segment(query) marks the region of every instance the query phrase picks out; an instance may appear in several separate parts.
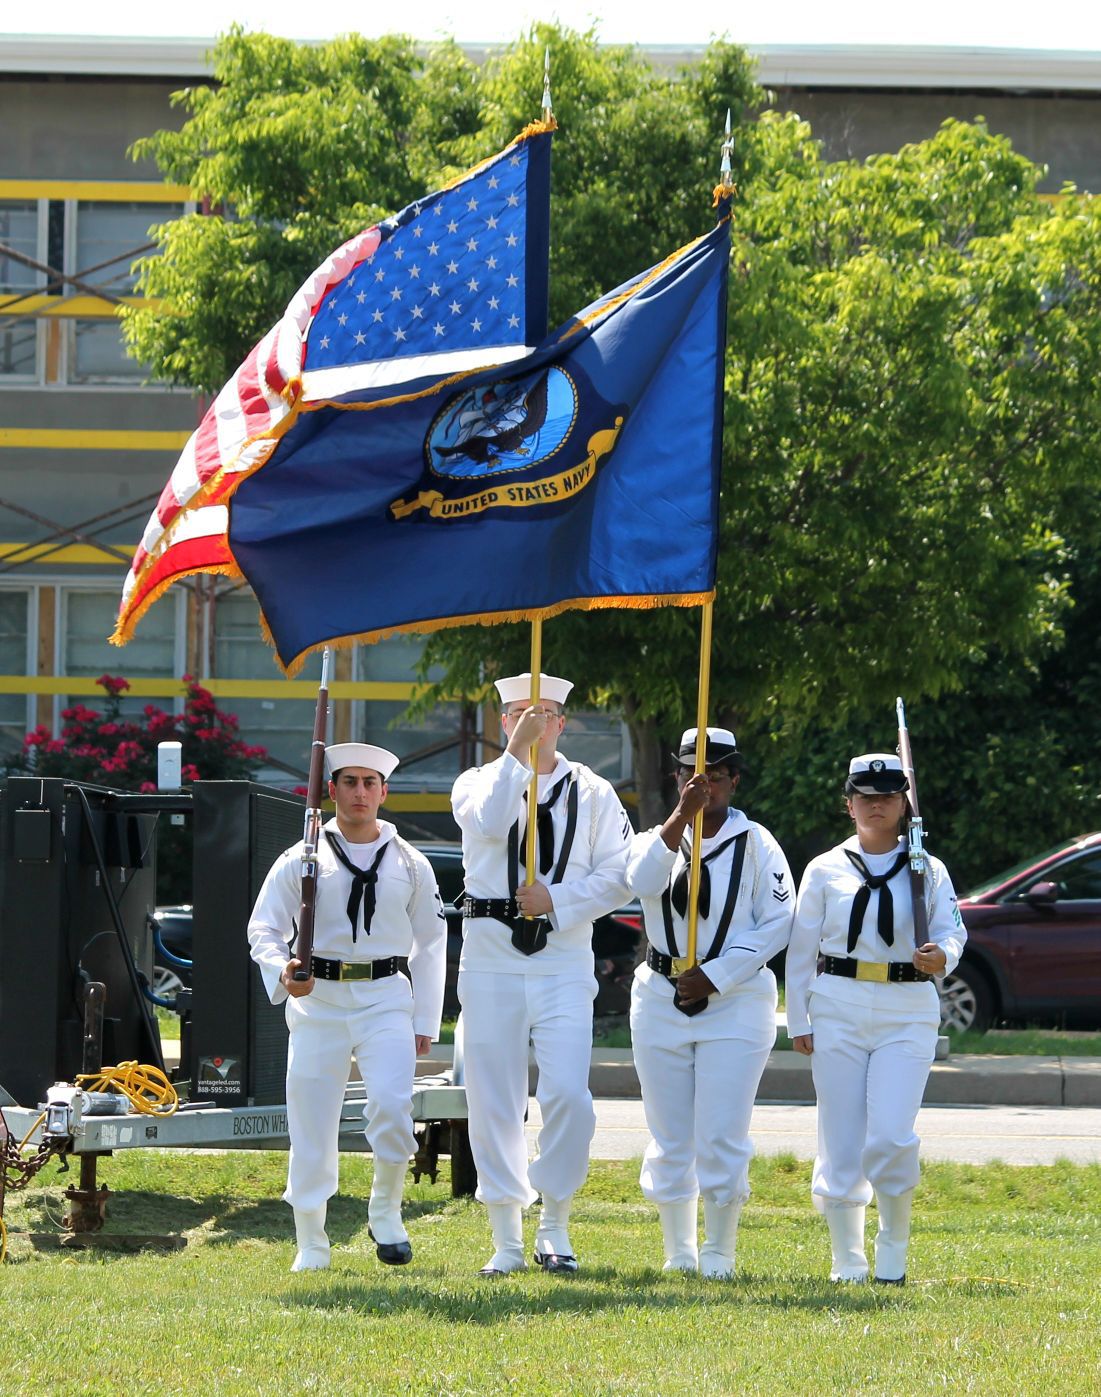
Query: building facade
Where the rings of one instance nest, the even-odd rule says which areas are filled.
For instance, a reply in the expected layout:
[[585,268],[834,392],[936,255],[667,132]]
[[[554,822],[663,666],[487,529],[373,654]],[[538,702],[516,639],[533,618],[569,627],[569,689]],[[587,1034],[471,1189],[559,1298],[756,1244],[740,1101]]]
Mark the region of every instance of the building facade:
[[[116,307],[133,296],[132,260],[149,246],[149,228],[194,208],[189,189],[164,184],[154,168],[128,158],[134,139],[182,120],[170,93],[209,75],[203,42],[175,41],[0,38],[0,369],[0,754],[17,749],[26,730],[41,722],[58,731],[64,706],[95,698],[100,673],[124,674],[132,683],[128,704],[180,705],[184,673],[195,675],[239,716],[243,735],[272,753],[267,777],[295,784],[306,772],[317,665],[292,682],[281,677],[257,626],[257,606],[248,589],[214,577],[178,583],[151,610],[124,651],[107,646],[128,558],[177,456],[207,406],[192,393],[146,382],[146,370],[124,353]],[[914,49],[772,48],[758,52],[761,81],[775,92],[778,105],[806,117],[831,158],[857,158],[928,137],[947,116],[984,117],[1030,158],[1049,167],[1043,188],[1055,194],[1067,180],[1089,191],[1101,186],[1101,56]],[[390,804],[424,833],[446,833],[447,793],[456,772],[489,753],[494,731],[481,710],[448,703],[420,722],[393,727],[411,695],[422,641],[412,636],[339,653],[334,686],[334,738],[381,742],[405,756]],[[569,751],[623,785],[630,779],[630,749],[623,726],[605,714],[579,714]],[[654,53],[669,63],[692,60],[691,51]]]

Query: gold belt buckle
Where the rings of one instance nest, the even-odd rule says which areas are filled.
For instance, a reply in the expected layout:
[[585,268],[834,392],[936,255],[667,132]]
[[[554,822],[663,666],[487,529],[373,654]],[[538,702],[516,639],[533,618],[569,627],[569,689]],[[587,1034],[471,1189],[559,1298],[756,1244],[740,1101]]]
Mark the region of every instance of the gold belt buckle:
[[887,983],[889,978],[888,973],[888,963],[858,961],[857,966],[856,979],[862,981],[868,981],[880,983]]
[[688,971],[691,967],[691,963],[687,957],[673,957],[671,961],[671,965],[669,974],[671,978],[677,978]]
[[374,975],[373,962],[342,962],[339,979],[343,982],[349,981],[372,980]]

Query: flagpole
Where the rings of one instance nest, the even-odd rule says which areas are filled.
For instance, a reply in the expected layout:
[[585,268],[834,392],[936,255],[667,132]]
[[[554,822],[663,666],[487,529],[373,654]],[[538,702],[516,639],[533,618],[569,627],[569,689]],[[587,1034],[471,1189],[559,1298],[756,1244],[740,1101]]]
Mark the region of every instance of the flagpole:
[[[701,625],[695,755],[695,775],[702,774],[706,769],[706,737],[709,700],[710,666],[712,637],[713,601],[709,600],[701,607]],[[689,969],[697,964],[698,902],[704,811],[701,807],[693,819],[691,860],[688,899],[688,922],[686,954]]]
[[[539,763],[539,741],[532,743],[530,751],[530,761],[532,768],[532,776],[528,794],[528,816],[526,836],[526,885],[531,886],[535,881],[537,852],[536,848]],[[542,617],[532,620],[530,669],[531,673],[531,684],[530,701],[532,707],[540,704],[540,691],[542,636]]]
[[[532,772],[528,795],[528,814],[526,834],[525,883],[529,887],[536,881],[538,785],[540,744],[537,740],[531,746],[529,756]],[[534,707],[539,706],[541,698],[542,640],[542,616],[532,620],[531,633],[530,670],[531,675],[530,704]],[[542,98],[542,116],[544,123],[549,124],[553,119],[550,85],[550,48],[546,46],[544,56],[544,82]]]
[[[695,774],[700,775],[706,771],[707,725],[709,698],[713,613],[714,599],[704,602],[701,612],[701,629],[696,727]],[[697,965],[698,900],[700,877],[704,809],[700,809],[693,820],[688,898],[688,917],[686,955],[688,969]],[[720,181],[715,191],[716,205],[733,196],[731,113],[728,108],[721,154]],[[721,378],[719,389],[721,402]]]

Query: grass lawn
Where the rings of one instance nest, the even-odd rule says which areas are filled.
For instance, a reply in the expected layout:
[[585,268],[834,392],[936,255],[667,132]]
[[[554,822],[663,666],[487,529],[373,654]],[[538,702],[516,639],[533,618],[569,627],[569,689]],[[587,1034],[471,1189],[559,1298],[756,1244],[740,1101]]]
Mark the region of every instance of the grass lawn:
[[[949,1033],[950,1051],[956,1054],[1032,1055],[1041,1056],[1101,1056],[1101,1033],[1083,1032],[1068,1032],[1038,1028],[994,1030],[986,1034],[964,1033]],[[625,1020],[621,1025],[606,1019],[600,1026],[595,1041],[598,1048],[629,1048],[632,1044],[630,1030]],[[158,1009],[162,1040],[167,1042],[179,1039],[179,1022],[176,1017]],[[439,1041],[448,1045],[454,1042],[454,1021],[447,1021],[442,1026]],[[776,1050],[790,1050],[790,1041],[785,1030],[780,1028],[777,1035]]]
[[[110,1231],[186,1234],[189,1245],[182,1252],[126,1255],[35,1250],[16,1234],[0,1276],[0,1392],[8,1393],[516,1393],[545,1394],[919,1393],[1095,1394],[1101,1366],[1101,1166],[1008,1167],[929,1164],[919,1193],[909,1283],[905,1288],[830,1286],[826,1229],[809,1204],[809,1165],[789,1158],[757,1159],[740,1237],[738,1279],[728,1283],[661,1274],[657,1217],[638,1192],[636,1163],[597,1163],[576,1203],[573,1235],[584,1269],[573,1281],[529,1273],[494,1282],[473,1275],[489,1253],[483,1209],[450,1197],[445,1164],[438,1183],[410,1186],[406,1213],[417,1257],[409,1268],[389,1271],[378,1264],[365,1227],[370,1158],[344,1156],[341,1194],[330,1207],[333,1269],[292,1277],[290,1212],[279,1200],[286,1162],[282,1154],[132,1152],[103,1161],[100,1180],[111,1188]],[[74,1172],[59,1179],[51,1164],[30,1191],[8,1194],[5,1219],[11,1232],[53,1232]]]
[[963,1054],[1031,1055],[1044,1056],[1101,1056],[1101,1033],[1066,1031],[1037,1028],[999,1029],[982,1034],[969,1033],[949,1034],[951,1052]]

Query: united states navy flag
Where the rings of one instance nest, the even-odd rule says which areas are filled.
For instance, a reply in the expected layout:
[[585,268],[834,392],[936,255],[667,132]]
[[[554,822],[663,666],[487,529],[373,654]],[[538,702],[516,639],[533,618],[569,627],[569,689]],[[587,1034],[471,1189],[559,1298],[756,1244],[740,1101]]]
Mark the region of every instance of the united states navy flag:
[[543,618],[569,608],[698,605],[713,594],[716,565],[728,216],[715,229],[586,309],[520,362],[458,368],[441,380],[361,385],[305,403],[265,466],[242,479],[233,497],[228,531],[232,555],[257,595],[281,663],[292,673],[306,653],[322,644],[460,624]]

